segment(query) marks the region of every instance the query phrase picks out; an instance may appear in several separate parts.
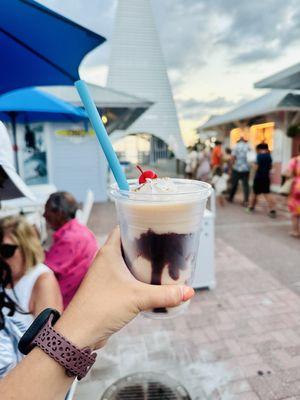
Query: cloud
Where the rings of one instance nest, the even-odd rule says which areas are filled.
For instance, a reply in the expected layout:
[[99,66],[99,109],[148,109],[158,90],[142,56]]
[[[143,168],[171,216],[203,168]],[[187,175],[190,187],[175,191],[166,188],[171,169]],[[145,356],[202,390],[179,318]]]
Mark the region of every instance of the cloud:
[[165,0],[163,8],[161,0],[153,0],[155,15],[160,13],[159,22],[159,29],[167,65],[170,69],[191,70],[200,69],[208,63],[212,53],[223,52],[228,55],[224,58],[224,64],[226,60],[231,65],[237,65],[247,63],[253,63],[265,60],[275,60],[284,54],[285,50],[296,41],[300,42],[300,2],[296,0],[256,0],[248,1],[226,0]]
[[295,0],[269,0],[248,2],[244,1],[238,2],[234,0],[215,0],[214,5],[216,11],[228,17],[230,22],[224,32],[215,42],[218,48],[227,49],[229,55],[228,58],[231,64],[253,63],[265,60],[274,60],[282,56],[287,48],[300,38],[300,25],[299,21],[300,13],[300,3]]
[[241,52],[235,55],[231,58],[232,63],[237,64],[246,64],[255,62],[263,60],[273,60],[277,58],[278,56],[278,51],[275,49],[269,48],[258,48],[253,50],[245,51]]
[[220,110],[224,111],[224,110],[236,107],[244,101],[244,99],[240,99],[237,101],[233,101],[221,96],[219,96],[209,100],[199,100],[194,98],[184,99],[176,99],[176,103],[179,114],[183,119],[198,119],[205,115],[215,113]]

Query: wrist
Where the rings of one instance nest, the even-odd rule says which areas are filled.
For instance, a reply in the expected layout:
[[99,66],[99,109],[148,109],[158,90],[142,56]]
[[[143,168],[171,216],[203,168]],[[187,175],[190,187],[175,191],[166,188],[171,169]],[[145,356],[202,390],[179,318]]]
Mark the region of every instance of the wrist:
[[79,310],[71,310],[67,309],[56,323],[53,328],[59,333],[65,337],[74,345],[78,348],[82,349],[87,347],[92,350],[97,349],[104,346],[99,346],[97,338],[99,338],[100,332],[95,332],[94,326],[90,323],[85,315],[81,314]]

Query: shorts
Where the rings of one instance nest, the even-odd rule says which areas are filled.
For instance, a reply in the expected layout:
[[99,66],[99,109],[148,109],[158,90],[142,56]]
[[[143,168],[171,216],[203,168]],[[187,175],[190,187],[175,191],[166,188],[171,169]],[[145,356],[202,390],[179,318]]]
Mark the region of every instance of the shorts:
[[263,194],[267,194],[270,193],[270,178],[268,177],[264,178],[255,178],[253,184],[253,190],[255,195]]

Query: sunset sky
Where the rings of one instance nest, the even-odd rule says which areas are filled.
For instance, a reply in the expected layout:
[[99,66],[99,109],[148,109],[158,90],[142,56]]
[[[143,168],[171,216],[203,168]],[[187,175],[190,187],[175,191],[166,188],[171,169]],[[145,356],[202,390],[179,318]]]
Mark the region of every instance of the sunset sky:
[[[193,134],[193,130],[207,119],[209,115],[222,113],[266,92],[253,89],[254,82],[300,61],[299,47],[300,43],[300,2],[296,0],[254,0],[250,1],[226,0],[152,0],[154,16],[156,21],[163,51],[184,137],[189,140]],[[41,3],[106,37],[108,42],[88,55],[82,64],[80,72],[82,77],[91,82],[105,85],[110,51],[110,38],[112,33],[117,0],[42,0]]]

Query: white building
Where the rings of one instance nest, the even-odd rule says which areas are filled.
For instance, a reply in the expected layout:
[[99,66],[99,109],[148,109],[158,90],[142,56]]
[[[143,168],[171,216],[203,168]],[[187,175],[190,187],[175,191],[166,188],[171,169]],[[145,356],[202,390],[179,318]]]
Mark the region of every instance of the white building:
[[152,147],[161,146],[161,140],[168,145],[178,159],[184,159],[186,155],[186,149],[181,136],[176,110],[159,40],[151,8],[151,0],[119,0],[117,9],[111,46],[111,55],[110,59],[107,86],[130,93],[136,96],[145,98],[155,103],[125,131],[115,131],[112,135],[112,140],[117,140],[129,134],[148,134],[155,138],[162,139],[159,141],[152,139]]
[[[71,122],[59,123],[42,122],[29,125],[29,130],[23,125],[18,125],[17,130],[18,158],[21,176],[27,184],[54,184],[58,189],[72,192],[79,201],[84,201],[88,188],[94,192],[95,200],[101,202],[107,200],[107,186],[108,168],[106,160],[94,133],[91,129],[82,122],[76,124]],[[153,103],[119,91],[89,84],[91,94],[106,126],[108,133],[116,129],[127,129],[133,121],[141,115]],[[41,89],[77,106],[82,105],[79,96],[74,86],[55,86],[51,87],[44,87]]]
[[292,155],[292,139],[286,135],[290,125],[299,121],[300,111],[300,94],[296,92],[292,92],[285,90],[273,90],[266,94],[242,105],[224,114],[212,117],[204,124],[197,129],[198,133],[209,130],[213,130],[217,133],[218,137],[226,141],[232,148],[241,136],[245,137],[253,148],[258,144],[262,142],[268,143],[269,147],[272,152],[274,171],[272,178],[273,190],[277,190],[281,182],[281,176],[284,172]]

